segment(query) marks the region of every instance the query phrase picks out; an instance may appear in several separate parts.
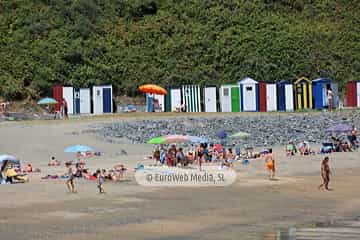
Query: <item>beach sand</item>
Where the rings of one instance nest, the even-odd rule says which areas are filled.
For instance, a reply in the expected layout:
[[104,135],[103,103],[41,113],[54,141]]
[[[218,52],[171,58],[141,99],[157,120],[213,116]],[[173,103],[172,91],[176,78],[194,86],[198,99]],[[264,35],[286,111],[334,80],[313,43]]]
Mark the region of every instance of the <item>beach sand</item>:
[[[40,168],[43,172],[30,174],[30,182],[25,184],[0,185],[0,239],[75,239],[79,240],[100,239],[276,239],[276,231],[290,226],[315,223],[358,216],[360,204],[360,195],[357,184],[360,179],[359,173],[360,168],[359,153],[337,153],[330,155],[330,164],[334,173],[329,186],[334,190],[327,192],[319,191],[316,187],[321,183],[320,174],[320,165],[323,155],[287,158],[283,151],[283,147],[274,147],[278,181],[269,181],[266,177],[263,159],[252,160],[249,165],[236,164],[238,176],[234,184],[227,187],[213,187],[193,188],[181,187],[161,188],[138,186],[132,176],[133,169],[137,162],[153,163],[143,159],[151,153],[152,145],[113,144],[105,142],[98,138],[92,132],[79,134],[95,123],[115,120],[102,118],[89,121],[73,120],[69,121],[11,122],[0,123],[0,152],[16,155],[25,162],[31,162],[34,168]],[[98,194],[96,183],[84,180],[75,180],[78,194],[68,194],[63,180],[41,180],[41,176],[49,174],[61,174],[66,172],[65,166],[48,168],[47,164],[51,156],[56,156],[60,161],[73,160],[74,155],[62,152],[66,146],[79,143],[90,145],[104,154],[100,157],[95,157],[87,160],[87,167],[93,171],[99,168],[109,168],[118,163],[123,163],[129,168],[128,181],[116,183],[105,183],[106,194],[102,195]],[[129,154],[125,156],[117,154],[122,150],[126,150]]]

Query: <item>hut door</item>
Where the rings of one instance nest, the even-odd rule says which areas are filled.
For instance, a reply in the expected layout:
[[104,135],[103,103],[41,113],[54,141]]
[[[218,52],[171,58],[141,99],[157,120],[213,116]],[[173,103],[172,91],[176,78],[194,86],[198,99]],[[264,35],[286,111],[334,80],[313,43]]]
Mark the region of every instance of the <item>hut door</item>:
[[93,110],[94,114],[102,114],[103,112],[103,101],[102,88],[100,87],[93,87]]
[[78,89],[74,91],[74,114],[80,114],[80,92]]
[[172,89],[171,92],[171,110],[173,110],[180,107],[181,103],[181,90],[179,89]]
[[285,110],[288,111],[293,111],[294,109],[294,100],[293,89],[293,85],[289,84],[286,84],[285,87]]
[[244,85],[243,88],[243,94],[244,111],[256,111],[256,92],[255,85]]
[[232,87],[231,90],[231,111],[234,112],[240,112],[240,91],[239,87]]
[[357,107],[360,107],[360,82],[356,82],[357,94],[356,93],[357,99]]
[[103,112],[106,113],[111,113],[112,111],[112,107],[111,109],[112,103],[111,92],[111,88],[103,88]]
[[89,114],[91,113],[90,108],[90,89],[86,88],[82,88],[84,89],[80,89],[80,113],[83,114]]
[[216,107],[216,87],[206,87],[204,90],[204,98],[205,108],[205,112],[216,112],[217,108]]
[[231,98],[230,87],[224,87],[220,89],[221,93],[221,111],[224,112],[231,112]]
[[74,94],[73,87],[64,87],[63,90],[63,98],[66,100],[68,108],[68,114],[73,114],[74,112]]
[[274,84],[267,84],[266,87],[267,87],[266,91],[267,105],[267,111],[276,111],[277,109],[277,102],[276,85]]

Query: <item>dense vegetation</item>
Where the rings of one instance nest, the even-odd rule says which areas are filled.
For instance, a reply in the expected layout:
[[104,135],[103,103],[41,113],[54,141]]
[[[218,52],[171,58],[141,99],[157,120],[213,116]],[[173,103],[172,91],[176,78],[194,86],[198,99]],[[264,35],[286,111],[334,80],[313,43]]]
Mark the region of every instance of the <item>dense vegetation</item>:
[[113,84],[117,94],[133,95],[137,93],[137,86],[144,83],[156,83],[166,87],[188,83],[207,84],[217,84],[233,82],[249,75],[257,80],[277,80],[282,79],[293,80],[301,76],[312,78],[321,77],[329,77],[339,82],[341,86],[347,81],[360,79],[360,1],[356,0],[0,0],[0,96],[12,99],[31,98],[49,94],[52,86],[57,83],[78,86],[89,86],[95,84]]

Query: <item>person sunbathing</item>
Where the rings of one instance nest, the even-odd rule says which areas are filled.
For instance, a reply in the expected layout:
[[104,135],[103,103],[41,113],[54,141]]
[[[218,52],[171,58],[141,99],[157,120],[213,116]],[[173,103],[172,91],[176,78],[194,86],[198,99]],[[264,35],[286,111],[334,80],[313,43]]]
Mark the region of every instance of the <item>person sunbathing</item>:
[[23,171],[25,173],[29,173],[33,172],[33,169],[31,164],[29,164],[31,163],[27,164]]
[[54,156],[52,156],[50,162],[49,161],[48,166],[60,166],[61,162],[57,160]]

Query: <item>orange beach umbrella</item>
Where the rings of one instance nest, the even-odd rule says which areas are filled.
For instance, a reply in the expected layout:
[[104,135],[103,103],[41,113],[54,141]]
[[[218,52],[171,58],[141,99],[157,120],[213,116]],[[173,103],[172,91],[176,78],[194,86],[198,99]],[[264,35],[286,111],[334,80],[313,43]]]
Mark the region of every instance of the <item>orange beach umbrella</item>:
[[139,90],[144,93],[156,94],[161,95],[167,95],[167,91],[163,88],[157,85],[151,84],[145,84],[147,85],[143,85],[139,87]]

